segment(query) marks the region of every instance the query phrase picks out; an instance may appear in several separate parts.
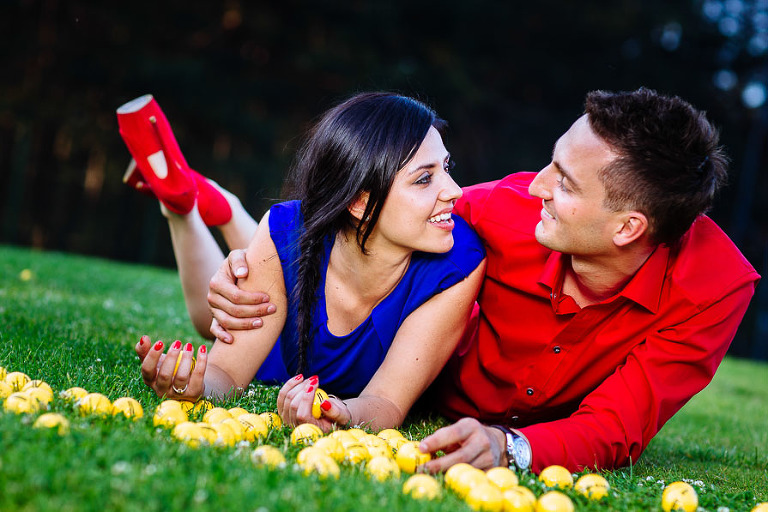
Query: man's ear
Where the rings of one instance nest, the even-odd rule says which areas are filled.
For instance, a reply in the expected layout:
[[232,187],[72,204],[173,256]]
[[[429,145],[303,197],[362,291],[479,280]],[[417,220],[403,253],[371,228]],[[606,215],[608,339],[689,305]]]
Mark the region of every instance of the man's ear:
[[369,192],[365,191],[359,194],[352,202],[348,207],[348,210],[351,215],[359,221],[363,219],[369,196]]
[[648,232],[649,224],[647,217],[643,213],[636,211],[631,211],[623,213],[620,219],[621,224],[619,225],[618,229],[614,235],[613,241],[617,246],[622,247],[626,246],[639,239]]

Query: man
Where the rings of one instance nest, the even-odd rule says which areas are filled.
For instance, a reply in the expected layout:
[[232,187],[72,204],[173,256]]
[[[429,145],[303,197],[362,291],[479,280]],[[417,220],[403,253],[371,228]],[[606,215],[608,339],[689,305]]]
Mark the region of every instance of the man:
[[[760,277],[716,224],[704,215],[726,175],[726,159],[718,143],[718,134],[703,114],[682,100],[642,89],[627,93],[592,92],[587,96],[586,111],[555,144],[551,163],[537,174],[521,173],[466,189],[455,210],[478,232],[487,249],[487,270],[477,309],[463,341],[436,384],[441,413],[460,421],[422,440],[421,450],[447,454],[428,463],[426,469],[439,472],[462,460],[482,468],[511,464],[536,471],[555,463],[574,471],[590,468],[609,469],[635,462],[654,435],[688,400],[708,384],[727,351]],[[230,329],[241,325],[219,311],[222,298],[212,291],[211,301],[215,317]],[[212,290],[226,291],[232,280],[226,264],[212,281]],[[242,267],[238,255],[232,255],[232,268]]]

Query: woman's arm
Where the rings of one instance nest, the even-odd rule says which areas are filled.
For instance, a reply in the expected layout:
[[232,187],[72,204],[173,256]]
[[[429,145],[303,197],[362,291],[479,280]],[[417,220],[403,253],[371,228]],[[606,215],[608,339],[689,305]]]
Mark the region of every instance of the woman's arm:
[[433,297],[409,315],[401,326],[382,364],[359,397],[345,402],[350,411],[352,424],[368,423],[374,429],[388,428],[400,425],[415,402],[438,375],[455,349],[465,328],[480,288],[485,272],[485,258],[467,278]]
[[238,393],[249,384],[273,347],[285,324],[287,313],[287,296],[281,264],[269,230],[269,211],[260,222],[246,253],[248,268],[252,270],[245,279],[238,282],[238,287],[246,291],[263,291],[270,294],[272,301],[277,307],[277,313],[264,318],[262,329],[233,331],[233,344],[215,343],[208,358],[208,369],[205,376],[205,395],[210,396],[224,396],[234,391]]

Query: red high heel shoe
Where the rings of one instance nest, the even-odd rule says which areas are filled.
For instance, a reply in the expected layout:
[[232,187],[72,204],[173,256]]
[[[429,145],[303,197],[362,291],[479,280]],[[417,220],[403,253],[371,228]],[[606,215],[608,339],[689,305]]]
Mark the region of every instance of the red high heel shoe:
[[187,214],[194,206],[196,198],[199,212],[207,226],[222,225],[231,219],[231,209],[225,197],[201,175],[189,167],[182,154],[165,116],[157,103],[151,95],[145,95],[122,105],[117,111],[120,133],[134,158],[123,176],[123,182],[145,194],[155,196],[172,211],[179,214]]

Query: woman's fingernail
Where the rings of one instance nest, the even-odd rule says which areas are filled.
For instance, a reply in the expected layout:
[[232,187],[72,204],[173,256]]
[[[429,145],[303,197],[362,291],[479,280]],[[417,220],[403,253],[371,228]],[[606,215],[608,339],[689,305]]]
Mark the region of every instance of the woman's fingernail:
[[270,313],[274,313],[276,311],[276,307],[273,305],[271,305],[267,307],[267,312]]
[[242,277],[246,275],[247,273],[247,269],[244,267],[238,267],[235,271],[235,276],[238,277]]
[[199,349],[199,353],[201,354],[205,354],[207,352],[207,348],[206,345],[201,345]]
[[191,343],[187,343],[184,350],[190,352],[193,350],[193,345]]
[[311,376],[309,380],[313,382],[317,382],[319,378],[318,377],[317,375],[312,375],[314,376]]
[[298,374],[295,378],[296,381],[300,381],[303,377],[303,374]]
[[261,327],[263,323],[262,320],[258,319],[257,319],[252,322],[252,326],[256,328]]
[[314,387],[310,385],[307,389],[306,393],[310,393],[314,391]]
[[327,399],[320,404],[321,409],[325,410],[323,411],[328,411],[330,410],[332,406],[330,402]]
[[173,344],[171,348],[175,350],[176,350],[180,349],[182,344],[180,340],[176,340]]
[[154,346],[154,350],[159,351],[161,351],[163,348],[163,343],[162,341],[158,341]]

